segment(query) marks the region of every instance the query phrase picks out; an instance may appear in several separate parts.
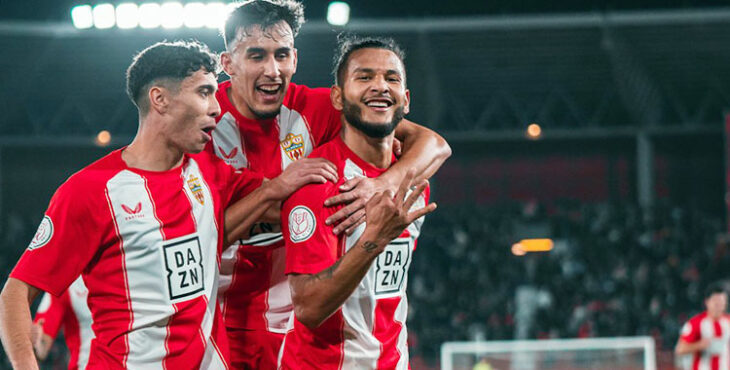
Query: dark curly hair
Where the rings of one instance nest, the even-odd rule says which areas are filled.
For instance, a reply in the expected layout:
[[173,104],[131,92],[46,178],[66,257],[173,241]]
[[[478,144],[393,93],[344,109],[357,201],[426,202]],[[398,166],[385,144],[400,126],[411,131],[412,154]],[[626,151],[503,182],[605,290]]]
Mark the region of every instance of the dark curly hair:
[[290,26],[293,32],[293,36],[297,35],[304,21],[304,7],[299,1],[291,0],[249,0],[238,5],[229,15],[222,31],[226,49],[231,51],[231,47],[238,35],[240,29],[245,30],[252,26],[259,25],[263,30],[283,20]]
[[211,52],[207,46],[197,41],[185,41],[167,42],[163,41],[148,47],[135,56],[132,63],[127,70],[126,77],[127,94],[140,111],[141,114],[146,114],[149,108],[149,104],[144,93],[155,84],[163,84],[168,88],[178,88],[180,82],[202,68],[209,72],[219,74],[219,66],[217,56]]
[[[340,35],[338,38],[338,46],[334,58],[333,76],[336,84],[341,87],[350,57],[352,53],[360,49],[371,48],[384,49],[393,52],[400,60],[404,67],[405,54],[403,50],[392,38],[376,37],[361,37],[350,35]],[[403,78],[405,84],[405,70]]]
[[717,282],[712,282],[714,283],[709,284],[705,290],[704,293],[704,299],[709,299],[712,295],[720,293],[727,293],[724,287],[721,283]]

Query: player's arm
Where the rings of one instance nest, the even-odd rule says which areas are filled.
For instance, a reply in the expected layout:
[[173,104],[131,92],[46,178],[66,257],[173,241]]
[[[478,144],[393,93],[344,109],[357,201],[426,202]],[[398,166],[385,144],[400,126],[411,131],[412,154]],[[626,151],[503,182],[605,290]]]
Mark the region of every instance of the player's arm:
[[403,180],[394,198],[391,191],[375,194],[366,205],[367,225],[363,233],[354,246],[331,266],[315,274],[290,274],[289,279],[295,315],[300,322],[310,328],[317,328],[342,305],[352,293],[366,274],[373,261],[385,248],[389,242],[400,235],[407,226],[420,217],[433,211],[436,207],[434,203],[409,213],[411,207],[427,185],[427,181],[422,181],[406,200],[405,195],[412,182],[413,174],[412,172]]
[[681,338],[680,338],[675,348],[675,355],[684,355],[703,351],[708,348],[711,342],[707,339],[701,339],[698,341],[690,343]]
[[6,283],[0,295],[0,338],[7,355],[14,369],[39,369],[34,353],[31,338],[31,320],[30,305],[40,292],[40,290],[20,280],[10,277]]
[[386,172],[374,179],[360,177],[349,180],[342,185],[340,189],[343,193],[332,197],[327,200],[325,205],[330,206],[343,203],[348,204],[326,220],[327,225],[340,223],[334,228],[335,235],[345,231],[349,234],[355,227],[364,222],[364,205],[372,194],[390,189],[394,191],[405,177],[407,172],[411,169],[415,170],[417,181],[430,178],[441,166],[451,154],[451,149],[445,139],[432,130],[404,119],[396,126],[395,137],[402,142],[403,154]]
[[[247,237],[253,224],[262,220],[264,216],[271,218],[280,214],[280,204],[296,190],[309,183],[324,183],[328,181],[337,182],[337,171],[335,166],[328,160],[321,158],[307,158],[298,161],[287,167],[280,175],[273,179],[265,182],[257,189],[235,203],[225,211],[225,245],[229,245],[239,239]],[[277,217],[276,222],[281,218]]]

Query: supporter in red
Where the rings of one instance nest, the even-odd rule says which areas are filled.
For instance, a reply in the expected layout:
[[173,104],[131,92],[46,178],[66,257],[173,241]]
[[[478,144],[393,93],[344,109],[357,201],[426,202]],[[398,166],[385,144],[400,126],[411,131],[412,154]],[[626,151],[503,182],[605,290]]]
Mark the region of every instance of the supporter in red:
[[434,210],[435,204],[427,205],[429,192],[425,180],[412,182],[414,171],[403,181],[395,195],[389,189],[374,196],[366,206],[366,223],[358,226],[350,236],[336,235],[325,220],[338,210],[324,206],[325,200],[338,193],[338,185],[354,178],[374,178],[396,164],[392,151],[395,130],[409,109],[409,92],[406,88],[406,76],[401,49],[391,39],[352,39],[341,43],[338,62],[335,68],[336,83],[331,92],[332,104],[343,112],[343,128],[340,136],[313,151],[311,157],[327,158],[338,167],[339,182],[304,186],[286,200],[282,209],[282,227],[287,246],[286,269],[291,287],[294,312],[281,352],[281,368],[289,369],[409,369],[406,322],[408,307],[406,293],[408,271],[423,220],[421,216]]
[[[311,161],[306,157],[316,148],[338,136],[340,129],[340,112],[331,105],[329,88],[311,88],[291,82],[297,67],[298,54],[293,42],[304,20],[302,3],[289,0],[252,0],[239,5],[229,16],[224,29],[225,52],[221,56],[222,66],[231,79],[220,84],[217,96],[223,110],[209,149],[236,169],[247,168],[261,173],[268,178],[274,177],[293,163]],[[250,236],[224,251],[221,271],[223,316],[231,344],[233,368],[274,369],[279,349],[292,308],[290,291],[284,271],[285,252],[279,224],[260,223],[250,230]],[[395,137],[403,141],[404,152],[398,163],[376,179],[358,178],[345,182],[342,187],[343,194],[334,194],[327,204],[350,203],[331,216],[326,222],[334,225],[334,233],[350,232],[363,220],[365,203],[373,193],[389,189],[395,191],[409,168],[416,168],[419,178],[429,178],[450,154],[450,149],[443,139],[432,131],[405,120],[395,130]]]
[[34,319],[33,345],[38,360],[43,361],[47,356],[60,329],[63,329],[63,336],[70,355],[68,366],[68,370],[85,369],[88,360],[91,342],[95,335],[91,327],[92,319],[87,303],[88,291],[82,280],[79,276],[60,297],[56,297],[51,294],[44,293]]
[[89,291],[87,302],[92,315],[95,337],[91,344],[87,369],[145,368],[192,369],[223,369],[228,367],[228,347],[217,301],[219,258],[221,248],[237,238],[240,229],[246,229],[270,207],[307,182],[334,180],[334,171],[323,161],[293,167],[262,186],[262,177],[250,171],[236,171],[203,149],[210,140],[220,108],[215,98],[217,87],[217,59],[202,45],[194,42],[157,43],[137,55],[127,72],[127,92],[139,111],[138,132],[131,144],[104,157],[73,175],[57,190],[32,241],[12,272],[0,296],[0,333],[4,347],[14,368],[37,369],[31,342],[30,304],[41,290],[59,297],[80,274]]
[[720,284],[714,283],[706,289],[704,302],[706,311],[692,317],[683,327],[675,351],[676,355],[692,355],[691,370],[709,370],[730,369],[730,316],[726,313],[728,294]]

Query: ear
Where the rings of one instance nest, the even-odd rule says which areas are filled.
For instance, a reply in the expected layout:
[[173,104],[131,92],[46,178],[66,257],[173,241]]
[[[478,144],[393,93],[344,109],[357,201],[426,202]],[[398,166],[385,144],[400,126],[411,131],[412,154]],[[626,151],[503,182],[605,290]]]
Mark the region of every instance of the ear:
[[296,73],[298,58],[297,54],[298,56],[297,50],[295,47],[293,50],[293,73]]
[[226,51],[226,52],[221,53],[220,59],[223,70],[228,76],[231,76],[235,74],[232,67],[233,62],[232,60],[232,56],[230,52]]
[[404,114],[408,114],[409,112],[410,95],[410,91],[407,89],[405,90],[404,99]]
[[152,86],[148,92],[148,98],[150,102],[150,110],[153,110],[161,114],[165,113],[167,111],[169,102],[169,91],[161,86]]
[[334,85],[333,87],[332,85],[330,92],[330,96],[331,102],[334,108],[341,111],[342,110],[344,105],[342,99],[342,90],[340,86],[336,85]]

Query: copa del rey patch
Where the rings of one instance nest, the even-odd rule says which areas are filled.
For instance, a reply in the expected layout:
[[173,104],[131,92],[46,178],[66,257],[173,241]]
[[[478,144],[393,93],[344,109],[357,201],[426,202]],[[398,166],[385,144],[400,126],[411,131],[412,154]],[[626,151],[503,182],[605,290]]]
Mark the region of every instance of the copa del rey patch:
[[304,206],[296,206],[291,211],[288,218],[289,224],[290,240],[295,243],[305,241],[313,235],[316,225],[316,221],[314,215],[310,209]]
[[51,239],[53,235],[54,229],[52,221],[49,216],[44,216],[35,234],[28,247],[28,250],[31,250],[39,248],[47,244]]

